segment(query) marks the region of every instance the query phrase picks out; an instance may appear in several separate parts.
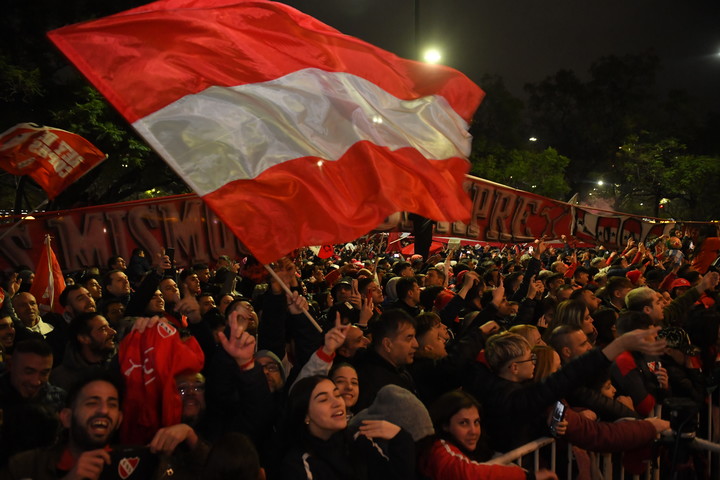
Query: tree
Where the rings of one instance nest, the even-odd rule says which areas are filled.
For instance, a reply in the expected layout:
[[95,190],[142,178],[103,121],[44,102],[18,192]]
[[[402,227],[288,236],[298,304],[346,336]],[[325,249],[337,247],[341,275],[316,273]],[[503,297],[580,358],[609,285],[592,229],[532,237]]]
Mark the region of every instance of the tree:
[[[57,197],[47,208],[56,209],[93,204],[102,204],[137,198],[148,194],[157,195],[188,192],[188,188],[135,133],[127,123],[68,63],[45,37],[45,32],[66,24],[108,15],[146,2],[139,0],[109,0],[102,2],[92,2],[88,0],[22,2],[18,0],[11,0],[4,7],[4,17],[7,21],[0,33],[0,115],[5,123],[0,126],[0,132],[20,122],[35,122],[71,131],[84,137],[110,156],[109,158]],[[7,209],[23,200],[23,209],[37,205],[45,196],[28,178],[22,181],[7,174],[0,174],[0,205]]]
[[710,220],[717,216],[716,206],[720,196],[716,188],[720,179],[720,158],[706,155],[695,155],[687,152],[687,146],[673,138],[663,138],[656,141],[649,133],[641,135],[631,135],[620,148],[616,156],[616,164],[618,175],[614,181],[619,182],[617,207],[624,211],[637,212],[639,206],[648,206],[651,214],[657,217],[661,215],[690,220]]
[[542,151],[518,150],[519,149],[505,150],[498,147],[493,152],[482,155],[471,154],[471,174],[509,186],[541,195],[561,200],[566,196],[570,189],[565,179],[565,169],[569,162],[568,158],[558,154],[556,150],[549,148]]

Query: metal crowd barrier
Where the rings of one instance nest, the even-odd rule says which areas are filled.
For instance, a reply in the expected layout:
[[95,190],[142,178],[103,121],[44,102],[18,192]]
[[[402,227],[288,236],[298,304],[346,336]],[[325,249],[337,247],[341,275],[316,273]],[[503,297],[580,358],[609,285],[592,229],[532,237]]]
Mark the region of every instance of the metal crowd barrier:
[[[566,465],[557,465],[557,445],[554,438],[548,437],[542,437],[506,453],[496,457],[485,463],[507,465],[514,464],[527,467],[530,460],[526,458],[532,454],[532,463],[536,471],[542,466],[540,461],[542,449],[549,449],[549,469],[556,472],[566,471],[568,480],[573,478],[573,458],[572,445],[568,445],[567,461]],[[591,474],[592,480],[613,480],[617,472],[617,480],[660,480],[659,458],[654,459],[650,464],[645,474],[627,476],[622,464],[622,454],[598,453],[588,452],[592,465]],[[720,406],[714,404],[711,395],[707,403],[707,430],[709,439],[704,439],[697,437],[688,442],[693,450],[707,451],[707,466],[710,479],[720,478],[720,443],[716,443],[720,434]],[[659,405],[654,413],[657,417],[661,416],[661,411]],[[613,458],[621,460],[617,466],[613,462]]]

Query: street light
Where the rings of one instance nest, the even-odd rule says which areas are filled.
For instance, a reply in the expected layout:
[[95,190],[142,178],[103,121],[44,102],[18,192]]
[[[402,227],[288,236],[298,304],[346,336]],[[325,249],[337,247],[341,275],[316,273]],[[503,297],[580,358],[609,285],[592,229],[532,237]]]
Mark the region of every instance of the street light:
[[439,62],[442,58],[441,52],[438,49],[432,48],[427,50],[423,54],[423,60],[428,63],[435,64]]

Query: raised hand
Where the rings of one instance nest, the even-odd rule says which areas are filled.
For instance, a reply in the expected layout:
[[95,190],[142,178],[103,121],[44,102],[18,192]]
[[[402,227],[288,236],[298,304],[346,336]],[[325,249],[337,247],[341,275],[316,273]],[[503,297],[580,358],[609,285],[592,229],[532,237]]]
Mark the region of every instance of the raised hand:
[[354,278],[351,282],[351,293],[349,298],[349,302],[354,306],[361,309],[362,304],[362,300],[361,295],[358,288],[358,280]]
[[238,366],[242,368],[248,368],[248,364],[254,357],[256,338],[245,331],[238,317],[238,312],[234,311],[228,317],[228,322],[230,329],[229,339],[223,331],[217,335],[223,348],[235,361]]
[[308,309],[308,303],[306,298],[301,295],[296,291],[294,291],[291,296],[286,294],[286,298],[289,312],[294,315],[301,314]]
[[181,286],[183,292],[181,300],[177,302],[174,308],[174,311],[186,316],[190,323],[197,323],[201,321],[200,307],[196,297],[190,292],[188,286],[183,282]]
[[326,333],[323,348],[324,353],[331,356],[338,348],[344,344],[347,331],[350,327],[350,325],[343,325],[341,319],[340,312],[336,312],[335,326]]

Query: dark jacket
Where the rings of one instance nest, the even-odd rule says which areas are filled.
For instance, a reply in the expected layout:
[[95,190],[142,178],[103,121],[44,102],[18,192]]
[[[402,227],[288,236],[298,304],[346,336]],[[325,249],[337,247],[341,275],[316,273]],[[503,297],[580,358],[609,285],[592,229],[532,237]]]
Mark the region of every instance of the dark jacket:
[[596,413],[599,419],[605,421],[615,421],[622,418],[639,418],[639,414],[615,399],[608,398],[597,391],[585,386],[577,388],[567,397],[568,401],[572,406],[589,409]]
[[484,346],[484,339],[482,333],[479,329],[480,323],[475,321],[465,331],[464,335],[452,343],[449,347],[447,356],[440,359],[434,359],[415,356],[414,362],[407,367],[416,385],[418,396],[425,405],[430,405],[444,393],[461,387],[469,366],[475,359]]
[[307,438],[303,446],[296,446],[289,451],[283,462],[283,480],[373,480],[377,479],[400,480],[411,480],[415,478],[415,456],[413,438],[402,429],[393,439],[386,443],[387,447],[383,449],[376,443],[361,435],[356,435],[354,439],[349,438],[347,431],[338,432],[325,441],[312,437]]
[[368,407],[373,401],[378,392],[383,386],[391,384],[397,385],[417,394],[416,386],[410,373],[405,366],[396,367],[376,353],[376,352],[371,346],[365,355],[360,359],[356,365],[359,382],[359,398],[355,408],[356,412]]
[[593,380],[596,373],[602,369],[607,369],[610,363],[600,350],[594,349],[572,361],[539,383],[521,383],[513,382],[497,376],[484,364],[478,363],[474,365],[474,372],[469,378],[465,390],[479,399],[485,411],[493,414],[483,416],[483,427],[488,434],[491,448],[496,451],[506,452],[548,433],[545,421],[546,409],[556,401],[566,396],[578,386]]

